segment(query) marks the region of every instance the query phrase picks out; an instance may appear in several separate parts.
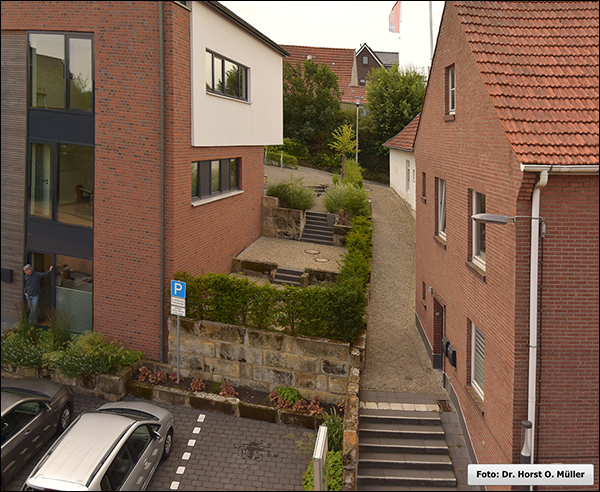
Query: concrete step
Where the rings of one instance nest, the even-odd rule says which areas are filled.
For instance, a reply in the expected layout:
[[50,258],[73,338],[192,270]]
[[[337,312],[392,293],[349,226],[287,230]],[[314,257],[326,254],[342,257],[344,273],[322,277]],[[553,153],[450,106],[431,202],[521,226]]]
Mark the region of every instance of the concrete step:
[[396,487],[396,490],[408,487],[421,487],[431,487],[438,491],[440,487],[456,487],[456,479],[452,470],[419,470],[388,468],[382,469],[359,465],[357,476],[357,483],[362,487],[358,490],[371,490],[365,487],[380,485]]
[[441,426],[437,425],[428,425],[392,423],[375,421],[362,421],[361,419],[359,426],[360,437],[373,436],[382,439],[414,438],[427,439],[444,439],[444,432]]
[[304,272],[303,271],[283,268],[278,268],[273,283],[281,285],[286,284],[296,286],[301,286],[301,282],[300,278]]
[[310,243],[315,244],[331,246],[335,245],[334,244],[333,240],[314,238],[306,238],[304,237],[300,239],[300,242]]
[[362,450],[369,451],[378,450],[390,453],[427,454],[448,454],[448,448],[444,439],[436,438],[393,438],[385,439],[378,435],[363,435],[359,429],[359,448],[360,450],[359,457]]
[[305,226],[304,231],[310,230],[313,231],[322,231],[322,232],[331,234],[333,233],[333,229],[332,227],[325,224],[317,223],[309,223],[307,222]]
[[359,414],[360,423],[361,422],[375,421],[383,423],[415,424],[418,425],[441,425],[441,416],[439,412],[416,411],[390,410],[364,409],[360,409]]
[[431,454],[396,453],[383,451],[378,449],[369,449],[360,452],[360,463],[373,467],[386,468],[398,468],[427,469],[429,470],[438,469],[452,470],[452,462],[448,454],[443,455]]

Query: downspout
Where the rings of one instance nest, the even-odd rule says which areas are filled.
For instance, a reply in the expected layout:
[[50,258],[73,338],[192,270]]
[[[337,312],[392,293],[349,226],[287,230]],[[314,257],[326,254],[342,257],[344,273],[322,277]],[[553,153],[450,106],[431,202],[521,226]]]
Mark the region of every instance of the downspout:
[[[538,336],[537,329],[538,299],[538,271],[539,261],[538,254],[539,240],[540,220],[531,220],[530,281],[529,329],[529,361],[528,384],[528,419],[532,425],[532,429],[530,438],[531,462],[533,465],[535,461],[535,453],[534,446],[536,430],[536,375],[537,353],[537,340]],[[539,217],[541,187],[545,187],[548,181],[548,170],[544,170],[540,172],[540,180],[535,184],[532,196],[532,204],[531,217]]]
[[164,272],[165,248],[164,229],[165,231],[165,129],[165,113],[164,90],[164,58],[163,13],[163,1],[159,1],[159,32],[160,80],[160,149],[161,169],[160,188],[161,210],[160,237],[160,330],[160,361],[165,363],[164,352],[164,333],[165,303]]

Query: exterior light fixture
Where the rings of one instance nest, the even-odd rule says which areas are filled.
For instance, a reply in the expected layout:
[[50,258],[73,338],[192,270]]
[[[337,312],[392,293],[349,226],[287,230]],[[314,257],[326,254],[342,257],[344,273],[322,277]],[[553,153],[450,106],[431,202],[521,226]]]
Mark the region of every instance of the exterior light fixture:
[[543,224],[543,217],[517,216],[512,217],[508,216],[483,213],[470,216],[474,221],[480,223],[499,224],[503,225],[504,224],[510,223],[514,224],[518,218],[533,220],[538,220]]

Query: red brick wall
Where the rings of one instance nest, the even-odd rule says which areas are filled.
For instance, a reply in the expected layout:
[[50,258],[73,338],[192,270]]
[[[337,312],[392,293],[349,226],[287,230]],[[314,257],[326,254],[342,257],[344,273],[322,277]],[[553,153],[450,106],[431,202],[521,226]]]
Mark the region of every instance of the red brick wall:
[[[531,216],[531,189],[538,175],[520,172],[519,164],[510,147],[454,12],[452,3],[447,3],[415,147],[417,173],[426,172],[426,203],[417,199],[416,258],[416,283],[433,287],[436,297],[444,301],[446,320],[445,334],[457,351],[457,369],[445,362],[445,370],[457,395],[479,463],[508,463],[518,459],[521,443],[520,421],[527,417],[527,385],[529,324],[530,222],[522,219],[515,225],[486,225],[487,258],[485,278],[466,266],[469,256],[470,189],[485,193],[487,213]],[[545,256],[542,331],[543,352],[540,431],[540,462],[574,461],[598,464],[598,360],[598,177],[566,177],[551,175],[548,186],[542,190],[541,214],[548,223],[548,235],[545,241]],[[485,335],[485,400],[479,402],[469,385],[470,341],[468,320],[472,320]],[[447,180],[447,239],[445,245],[435,240],[435,177]],[[415,294],[417,315],[436,354],[441,349],[434,338],[433,298],[428,292],[425,308],[420,291]],[[445,122],[445,67],[456,64],[456,120]],[[416,197],[422,196],[422,180],[417,178]],[[574,421],[567,436],[564,430],[569,421]]]
[[[232,258],[260,236],[263,186],[262,147],[191,148],[189,11],[173,2],[164,2],[166,136],[165,141],[165,282],[161,287],[161,178],[159,28],[159,2],[24,2],[20,4],[2,2],[2,28],[90,32],[94,34],[95,94],[95,127],[94,288],[94,330],[105,333],[109,339],[144,352],[147,357],[160,359],[161,288],[167,289],[173,272],[183,270],[193,273],[229,272]],[[194,159],[237,157],[242,158],[241,183],[244,194],[195,208],[191,207],[191,163]]]

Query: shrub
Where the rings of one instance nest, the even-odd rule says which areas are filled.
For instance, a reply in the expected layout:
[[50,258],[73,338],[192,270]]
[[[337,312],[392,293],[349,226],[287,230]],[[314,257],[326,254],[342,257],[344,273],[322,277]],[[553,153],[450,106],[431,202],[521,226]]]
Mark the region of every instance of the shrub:
[[326,169],[340,169],[342,163],[338,161],[338,157],[335,154],[326,152],[322,152],[313,157],[311,163],[316,166]]
[[190,389],[195,392],[201,392],[205,390],[205,384],[202,379],[193,378],[190,384]]
[[343,420],[337,413],[334,408],[332,414],[324,413],[323,416],[323,421],[327,427],[328,447],[328,451],[342,451],[343,439]]
[[[3,335],[2,339],[1,360],[2,364],[9,364],[15,367],[25,367],[41,369],[43,365],[43,349],[36,343],[32,343],[29,332],[14,331]],[[37,341],[42,337],[49,338],[49,334],[40,330],[36,330],[39,334]]]
[[[328,451],[328,467],[327,490],[336,491],[342,491],[342,486],[343,470],[342,455],[342,451]],[[306,471],[303,475],[302,486],[304,491],[314,491],[314,480],[313,461],[311,460]]]
[[278,166],[283,164],[283,167],[295,169],[298,169],[297,158],[284,152],[281,155],[281,151],[275,150],[267,150],[266,163]]
[[297,178],[291,177],[289,180],[277,182],[268,186],[266,194],[269,196],[276,196],[281,200],[283,207],[293,209],[306,210],[310,209],[314,206],[316,199],[316,195],[313,189],[307,187],[302,184],[302,178]]
[[223,381],[220,386],[220,390],[219,395],[223,397],[234,397],[238,395],[238,392],[230,385],[225,381]]
[[368,193],[364,188],[359,188],[348,183],[341,183],[330,187],[322,196],[323,203],[329,213],[339,213],[345,211],[349,213],[351,217],[362,216],[370,216],[370,205]]
[[289,402],[292,406],[302,399],[301,395],[297,389],[287,386],[283,387],[276,388],[275,393],[281,398]]
[[362,173],[363,169],[359,165],[357,161],[353,159],[347,159],[345,166],[345,174],[342,181],[344,183],[348,183],[360,188],[364,187],[363,186],[363,178]]

